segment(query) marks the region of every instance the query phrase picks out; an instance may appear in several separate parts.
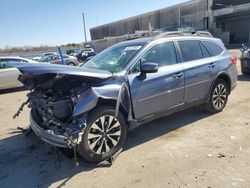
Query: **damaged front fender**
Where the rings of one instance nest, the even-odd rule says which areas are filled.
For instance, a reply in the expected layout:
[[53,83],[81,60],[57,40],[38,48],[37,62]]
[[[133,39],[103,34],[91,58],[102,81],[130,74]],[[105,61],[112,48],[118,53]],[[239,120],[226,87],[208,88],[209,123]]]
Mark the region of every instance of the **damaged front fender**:
[[99,87],[92,87],[87,90],[79,96],[77,101],[73,112],[73,116],[77,116],[85,113],[93,109],[97,104],[100,99],[107,99],[115,100],[116,102],[116,116],[118,112],[120,104],[126,106],[128,112],[128,116],[130,120],[132,115],[131,112],[131,104],[129,91],[126,82],[121,83],[123,84],[118,84],[106,85]]
[[121,88],[121,85],[116,84],[114,85],[106,85],[99,87],[91,87],[79,96],[77,101],[73,112],[73,116],[77,116],[81,114],[83,114],[89,111],[94,108],[97,104],[98,100],[102,98],[103,99],[109,99],[116,100],[118,99],[118,95]]

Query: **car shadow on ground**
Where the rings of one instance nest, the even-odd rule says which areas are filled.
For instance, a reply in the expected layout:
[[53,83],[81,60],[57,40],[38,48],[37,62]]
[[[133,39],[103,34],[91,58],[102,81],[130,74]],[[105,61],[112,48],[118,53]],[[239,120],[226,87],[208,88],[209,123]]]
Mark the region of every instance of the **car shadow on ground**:
[[[22,133],[17,133],[15,128],[14,130],[9,130],[9,137],[5,139],[0,140],[0,187],[47,187],[56,182],[63,180],[63,181],[58,187],[62,186],[73,177],[79,173],[84,172],[88,172],[99,167],[106,167],[101,165],[90,164],[80,158],[79,159],[80,166],[74,167],[73,156],[73,152],[68,150],[60,150],[58,153],[53,147],[49,146],[40,140],[37,136],[32,133],[27,136]],[[202,107],[196,107],[191,109],[180,112],[141,126],[128,134],[125,146],[123,152],[146,143],[151,140],[170,133],[175,130],[212,115],[202,109]]]
[[23,86],[19,86],[21,87],[12,88],[8,89],[4,89],[0,90],[0,95],[5,94],[16,92],[24,91],[27,89]]
[[199,106],[190,109],[173,114],[166,117],[161,118],[150,123],[143,125],[132,131],[128,134],[126,144],[124,149],[125,151],[129,149],[145,143],[149,141],[164,135],[170,134],[171,132],[180,128],[186,126],[199,120],[207,117],[212,115],[213,114],[206,112],[203,106]]

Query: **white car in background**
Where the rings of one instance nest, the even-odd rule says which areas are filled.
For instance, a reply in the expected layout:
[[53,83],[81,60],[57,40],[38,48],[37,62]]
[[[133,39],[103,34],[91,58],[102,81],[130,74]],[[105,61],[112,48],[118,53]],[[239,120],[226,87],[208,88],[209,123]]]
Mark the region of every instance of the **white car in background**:
[[31,60],[38,61],[42,58],[39,56],[31,58]]
[[31,59],[35,61],[39,61],[39,60],[48,56],[58,55],[57,54],[56,52],[46,52],[48,53],[43,53],[42,56],[39,56],[31,58]]
[[13,61],[17,62],[34,63],[39,63],[37,62],[29,59],[18,57],[0,57],[0,91],[1,89],[5,89],[12,88],[22,86],[22,84],[17,80],[18,76],[20,73],[18,69],[11,67],[8,65],[6,64],[9,62],[13,62]]

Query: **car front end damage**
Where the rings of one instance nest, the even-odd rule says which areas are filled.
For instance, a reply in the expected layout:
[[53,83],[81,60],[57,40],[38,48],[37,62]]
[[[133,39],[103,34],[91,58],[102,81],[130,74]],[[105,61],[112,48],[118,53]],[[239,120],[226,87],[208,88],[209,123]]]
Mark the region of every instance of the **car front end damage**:
[[[88,113],[97,106],[100,100],[112,100],[116,101],[116,109],[119,110],[119,106],[124,93],[123,91],[128,89],[124,81],[112,82],[114,79],[112,74],[106,74],[106,75],[87,72],[83,73],[84,72],[77,73],[81,68],[67,68],[67,71],[59,70],[62,65],[49,65],[34,67],[26,66],[15,64],[22,74],[17,78],[31,91],[27,95],[28,99],[26,103],[31,110],[30,113],[30,125],[35,134],[41,138],[44,141],[54,146],[66,148],[73,148],[80,143],[88,120]],[[127,104],[121,104],[128,109],[132,109]],[[55,70],[51,70],[57,66],[59,67]],[[17,117],[21,110],[15,115]]]
[[30,93],[28,97],[29,97],[29,107],[31,108],[30,117],[30,125],[33,130],[41,139],[50,144],[59,147],[70,148],[80,143],[81,141],[82,134],[86,125],[86,115],[84,114],[79,117],[72,117],[73,110],[74,106],[72,99],[68,99],[62,98],[63,99],[53,100],[47,99],[37,97],[35,93]]
[[[86,113],[77,116],[73,116],[78,97],[81,92],[88,89],[86,85],[77,86],[81,88],[77,88],[73,83],[66,83],[74,80],[64,80],[70,78],[63,76],[59,79],[57,75],[56,78],[47,80],[37,87],[32,89],[30,93],[27,95],[28,99],[28,107],[31,108],[30,117],[30,123],[31,127],[36,134],[43,140],[48,143],[59,147],[70,148],[80,143],[83,132],[86,125]],[[28,78],[22,75],[18,78],[27,86],[27,79],[30,83],[34,82],[34,78]],[[70,85],[71,87],[60,89],[61,84]],[[46,82],[51,82],[49,87],[46,88]],[[39,76],[38,80],[39,79],[43,80],[44,76]]]
[[35,133],[38,136],[44,141],[52,145],[59,147],[68,148],[66,147],[70,147],[74,144],[72,143],[77,143],[77,141],[70,141],[74,139],[69,139],[67,136],[55,134],[52,130],[48,130],[44,129],[36,122],[35,116],[31,111],[30,116],[30,125],[32,129]]

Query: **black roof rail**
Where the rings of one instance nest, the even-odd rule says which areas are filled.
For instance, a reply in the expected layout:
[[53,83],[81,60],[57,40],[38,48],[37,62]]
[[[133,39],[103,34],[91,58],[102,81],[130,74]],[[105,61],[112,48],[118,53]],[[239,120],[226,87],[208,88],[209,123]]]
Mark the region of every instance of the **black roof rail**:
[[207,37],[209,37],[213,38],[213,36],[210,32],[206,31],[198,31],[194,33],[193,36]]
[[183,36],[184,36],[184,33],[181,31],[175,31],[171,32],[164,32],[157,35],[152,38],[155,39],[170,37]]

